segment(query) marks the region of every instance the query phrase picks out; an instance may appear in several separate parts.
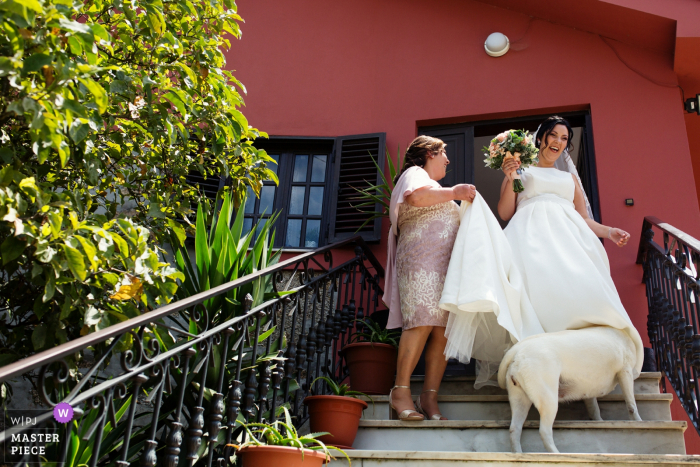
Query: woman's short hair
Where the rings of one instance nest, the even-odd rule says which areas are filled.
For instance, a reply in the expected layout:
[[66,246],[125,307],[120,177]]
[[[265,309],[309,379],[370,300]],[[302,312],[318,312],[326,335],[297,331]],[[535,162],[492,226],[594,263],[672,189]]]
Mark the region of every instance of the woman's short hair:
[[[536,147],[543,151],[547,146],[547,138],[556,125],[563,125],[567,128],[569,135],[568,145],[566,149],[570,151],[573,149],[573,130],[569,122],[561,116],[551,116],[544,121],[540,126],[535,136],[536,143]],[[541,148],[540,147],[541,142],[544,142],[545,146]]]
[[396,176],[393,181],[394,185],[395,185],[402,174],[409,168],[415,166],[424,167],[429,155],[438,153],[447,146],[446,144],[440,139],[429,136],[421,135],[414,139],[409,146],[404,157],[404,162],[400,172]]

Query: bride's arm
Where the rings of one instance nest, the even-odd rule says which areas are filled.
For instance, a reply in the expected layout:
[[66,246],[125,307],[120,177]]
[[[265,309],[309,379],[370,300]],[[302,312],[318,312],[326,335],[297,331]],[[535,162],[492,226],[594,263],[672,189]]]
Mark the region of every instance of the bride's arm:
[[510,220],[515,213],[516,209],[517,194],[512,189],[513,177],[521,162],[511,159],[504,162],[502,168],[505,175],[501,188],[498,206],[498,213],[502,220],[506,221]]
[[581,189],[576,179],[574,177],[575,190],[574,203],[576,211],[581,215],[591,230],[600,238],[607,238],[611,240],[619,246],[624,246],[628,241],[631,235],[624,230],[603,225],[589,218],[585,203],[584,197]]

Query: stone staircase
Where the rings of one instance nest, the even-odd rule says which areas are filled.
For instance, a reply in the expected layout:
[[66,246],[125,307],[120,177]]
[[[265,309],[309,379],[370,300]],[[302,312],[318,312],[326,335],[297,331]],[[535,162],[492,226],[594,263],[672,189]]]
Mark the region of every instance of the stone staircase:
[[[348,451],[354,467],[451,467],[467,462],[474,466],[556,466],[584,465],[589,466],[673,466],[700,465],[700,456],[686,456],[683,434],[687,427],[686,421],[672,421],[670,410],[672,395],[659,393],[660,373],[644,373],[635,382],[635,394],[642,422],[629,421],[624,401],[618,387],[610,394],[598,400],[603,421],[590,421],[582,401],[561,405],[554,426],[554,440],[561,454],[547,453],[539,436],[539,414],[532,408],[522,434],[523,454],[511,454],[509,440],[510,408],[505,390],[490,385],[475,391],[473,376],[447,377],[443,380],[439,398],[441,410],[449,421],[404,422],[390,419],[388,396],[373,396],[374,404],[367,400],[369,407],[365,411],[353,448]],[[422,377],[414,377],[411,384],[413,394],[417,396],[422,386]],[[348,465],[341,455],[331,466]]]

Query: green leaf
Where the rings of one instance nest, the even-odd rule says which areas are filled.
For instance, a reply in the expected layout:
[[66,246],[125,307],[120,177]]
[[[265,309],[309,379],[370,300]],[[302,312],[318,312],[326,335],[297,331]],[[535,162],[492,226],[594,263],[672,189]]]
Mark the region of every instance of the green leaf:
[[45,344],[46,336],[47,332],[46,325],[42,324],[37,326],[32,333],[32,343],[35,350],[39,350],[43,348]]
[[36,0],[14,0],[16,4],[17,3],[21,5],[38,13],[42,13],[43,12],[43,8],[40,3]]
[[23,252],[26,246],[26,243],[15,236],[9,236],[0,246],[0,252],[2,255],[3,265],[5,265],[19,257]]
[[23,69],[25,73],[34,72],[38,71],[44,66],[51,64],[53,60],[53,57],[47,54],[43,53],[36,53],[27,58],[23,62]]
[[187,114],[186,110],[185,105],[178,95],[174,91],[170,91],[163,95],[163,97],[172,103],[177,109],[180,114],[185,115]]
[[92,270],[97,270],[98,266],[97,260],[97,251],[94,245],[88,240],[81,236],[75,235],[77,236],[72,237],[76,239],[80,242],[91,265]]
[[161,211],[159,203],[155,202],[151,201],[153,202],[150,202],[149,207],[148,216],[155,218],[158,218],[165,219],[166,217],[165,213]]
[[161,14],[148,6],[146,6],[147,14],[147,20],[152,32],[159,36],[163,33],[163,18]]
[[[70,20],[63,18],[59,19],[59,24],[62,29],[85,34],[92,36],[93,35],[92,31],[88,25],[75,21]],[[20,1],[22,0],[15,0]]]
[[115,93],[122,94],[127,93],[129,89],[128,84],[124,81],[120,80],[116,79],[118,80],[113,80],[110,84],[110,93]]
[[98,83],[92,79],[88,78],[77,78],[91,93],[94,96],[96,105],[98,106],[98,110],[100,114],[104,113],[107,109],[108,105],[108,99],[105,91],[103,87]]
[[111,238],[116,245],[119,250],[119,253],[124,257],[128,256],[130,251],[127,242],[119,235],[115,233],[110,233]]
[[83,51],[83,47],[81,42],[74,36],[70,36],[68,39],[68,43],[70,47],[71,51],[74,55],[81,55]]
[[111,37],[107,31],[101,24],[97,23],[93,23],[89,25],[89,26],[93,34],[100,39],[101,39],[107,42],[110,42]]
[[258,343],[260,343],[264,342],[267,338],[273,334],[276,329],[276,326],[272,326],[269,330],[260,335],[258,339]]
[[87,123],[83,123],[82,119],[75,119],[71,125],[69,131],[70,136],[76,144],[80,143],[89,133],[89,126]]
[[167,221],[169,226],[175,234],[179,242],[180,246],[184,246],[184,243],[187,237],[185,230],[181,224],[176,221],[172,219],[168,218]]
[[200,282],[201,291],[208,290],[209,288],[209,271],[210,259],[207,236],[207,229],[204,223],[204,218],[205,214],[203,205],[200,203],[197,212],[196,226],[195,243],[195,255],[196,253],[195,263],[198,269],[198,273],[201,283]]
[[73,274],[78,280],[83,281],[86,279],[86,270],[84,260],[82,253],[78,250],[69,246],[64,244],[62,245],[68,264],[69,268]]

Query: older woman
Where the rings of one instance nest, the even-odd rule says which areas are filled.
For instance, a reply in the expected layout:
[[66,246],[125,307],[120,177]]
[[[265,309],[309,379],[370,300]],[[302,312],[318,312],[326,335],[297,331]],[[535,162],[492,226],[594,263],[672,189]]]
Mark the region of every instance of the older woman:
[[[446,365],[444,353],[446,341],[444,333],[449,313],[438,306],[459,222],[457,199],[472,201],[476,193],[474,185],[460,184],[450,188],[442,188],[438,181],[445,177],[448,160],[443,141],[427,136],[418,136],[406,151],[403,168],[395,181],[390,206],[391,229],[389,239],[384,301],[390,308],[388,328],[402,327],[403,331],[399,347],[396,382],[390,394],[390,406],[400,420],[444,420],[438,409],[437,394]],[[410,391],[410,377],[427,342],[424,388],[414,407]]]

